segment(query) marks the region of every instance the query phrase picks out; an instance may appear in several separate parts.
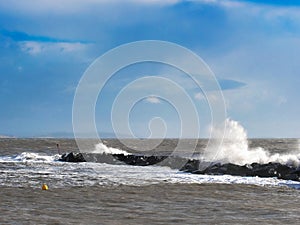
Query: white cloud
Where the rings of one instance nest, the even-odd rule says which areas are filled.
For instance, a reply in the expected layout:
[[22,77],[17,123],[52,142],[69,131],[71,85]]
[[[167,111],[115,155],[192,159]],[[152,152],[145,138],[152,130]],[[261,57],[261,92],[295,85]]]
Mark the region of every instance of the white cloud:
[[20,49],[24,52],[25,52],[31,55],[36,55],[41,53],[50,51],[55,52],[62,52],[64,53],[78,51],[84,50],[86,48],[86,44],[78,43],[59,42],[55,43],[49,42],[45,42],[27,41],[22,41],[24,42],[19,42]]
[[234,14],[239,13],[244,17],[247,15],[257,16],[261,16],[267,20],[273,21],[278,19],[280,20],[285,17],[295,21],[300,21],[300,7],[296,5],[292,6],[279,5],[275,5],[266,3],[259,3],[243,1],[229,0],[190,0],[194,2],[201,4],[207,4],[220,6]]
[[158,97],[154,96],[150,96],[146,98],[146,101],[153,104],[157,104],[161,103],[161,101]]
[[[154,5],[162,6],[169,5],[174,5],[181,2],[185,2],[185,0],[163,0],[165,1],[157,0],[84,0],[86,1],[78,0],[66,0],[62,1],[58,0],[38,0],[40,1],[32,0],[11,0],[9,1],[0,1],[0,11],[5,11],[40,14],[45,12],[66,13],[73,13],[77,12],[88,11],[91,9],[101,9],[105,5],[117,6],[121,4],[142,5],[147,5],[145,6]],[[216,5],[222,7],[226,9],[242,9],[244,13],[249,14],[260,15],[264,15],[269,18],[275,18],[279,17],[286,16],[299,19],[300,15],[298,6],[281,6],[269,4],[259,4],[254,2],[250,2],[233,0],[189,0],[190,2],[194,2],[199,4],[203,4]]]
[[194,97],[195,99],[200,101],[205,100],[207,100],[209,102],[217,102],[221,100],[222,102],[222,99],[220,99],[220,93],[219,93],[215,91],[212,91],[208,93],[207,92],[205,96],[203,93],[199,92],[194,95]]
[[57,0],[38,0],[40,1],[32,0],[12,0],[8,2],[6,1],[0,1],[0,9],[5,10],[22,12],[31,13],[52,12],[61,13],[71,13],[89,10],[92,8],[98,8],[104,5],[130,4],[149,5],[171,5],[181,1],[179,0],[163,0],[165,1],[157,0],[84,0],[86,1],[78,0],[63,0],[65,1]]
[[42,50],[42,45],[39,43],[37,42],[28,41],[24,42],[20,42],[19,44],[22,51],[28,53],[32,55],[35,55],[41,52]]
[[222,6],[230,8],[235,8],[244,6],[249,3],[236,1],[230,0],[192,0],[190,1],[206,4],[213,4]]
[[194,97],[196,100],[204,100],[205,99],[204,95],[200,92],[199,92],[195,94]]

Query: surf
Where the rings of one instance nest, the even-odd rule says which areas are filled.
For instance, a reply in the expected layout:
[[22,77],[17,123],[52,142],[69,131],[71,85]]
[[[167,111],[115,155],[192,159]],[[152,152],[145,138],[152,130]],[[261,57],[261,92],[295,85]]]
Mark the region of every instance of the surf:
[[217,134],[219,132],[219,139],[223,136],[223,140],[222,144],[218,147],[209,149],[205,152],[204,157],[205,160],[210,161],[222,163],[231,163],[239,165],[242,165],[254,163],[264,164],[272,162],[275,163],[279,163],[285,165],[290,165],[295,167],[299,167],[300,163],[300,149],[296,152],[285,154],[278,154],[280,153],[272,154],[268,150],[261,147],[253,148],[249,147],[247,132],[243,126],[238,122],[230,119],[226,119],[225,123],[226,129],[223,135],[218,127],[213,128]]

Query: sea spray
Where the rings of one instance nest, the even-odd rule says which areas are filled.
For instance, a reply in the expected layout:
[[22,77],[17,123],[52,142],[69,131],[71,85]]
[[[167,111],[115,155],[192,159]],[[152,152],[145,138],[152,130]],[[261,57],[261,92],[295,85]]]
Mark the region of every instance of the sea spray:
[[23,152],[21,153],[16,155],[10,156],[1,156],[0,159],[0,163],[7,162],[52,162],[57,161],[60,157],[61,156],[57,154],[53,155],[46,155],[42,153]]
[[95,151],[94,149],[93,153],[100,154],[121,154],[128,155],[129,153],[123,150],[122,150],[115,148],[109,147],[102,143],[99,143],[95,145]]
[[223,143],[218,147],[207,149],[204,156],[206,160],[215,162],[228,163],[233,163],[238,165],[242,165],[254,163],[262,163],[277,162],[282,164],[286,164],[290,165],[299,166],[300,162],[300,156],[299,152],[291,154],[272,154],[267,150],[261,147],[253,148],[249,148],[248,141],[247,133],[245,129],[236,121],[227,118],[225,122],[226,128],[224,135],[221,132],[218,128],[213,128],[216,134],[223,135]]

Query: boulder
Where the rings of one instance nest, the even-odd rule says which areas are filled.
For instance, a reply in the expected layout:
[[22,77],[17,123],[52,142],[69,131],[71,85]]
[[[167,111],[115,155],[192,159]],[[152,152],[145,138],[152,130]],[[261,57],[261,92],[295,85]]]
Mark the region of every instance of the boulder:
[[152,165],[156,164],[162,161],[168,157],[166,156],[147,156],[141,155],[143,156],[135,155],[131,155],[117,154],[113,154],[113,158],[114,157],[118,160],[123,162],[129,165],[141,166],[145,166]]
[[83,153],[77,153],[71,152],[69,153],[64,153],[59,160],[59,161],[70,162],[86,162],[86,161],[83,155],[81,154]]
[[220,164],[222,163],[212,163],[206,167],[201,169],[201,165],[200,161],[196,160],[189,160],[184,167],[179,170],[196,174],[222,175],[248,176],[269,177],[276,177],[280,179],[300,181],[300,171],[298,168],[290,166],[272,162],[265,164],[254,163],[250,164],[243,165],[243,166],[230,163]]

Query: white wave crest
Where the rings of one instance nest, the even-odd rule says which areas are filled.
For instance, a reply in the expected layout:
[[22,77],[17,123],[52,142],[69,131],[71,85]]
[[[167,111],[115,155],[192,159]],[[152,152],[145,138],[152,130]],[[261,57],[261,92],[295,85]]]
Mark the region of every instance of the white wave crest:
[[50,156],[46,155],[38,154],[40,153],[23,152],[23,153],[13,156],[4,156],[0,157],[0,162],[42,162],[40,161],[48,162],[52,162],[57,160],[61,157],[58,154]]
[[99,143],[95,145],[95,151],[94,149],[93,153],[102,154],[121,154],[127,155],[131,154],[126,151],[120,149],[109,147],[102,143]]
[[263,163],[276,162],[289,165],[298,166],[300,165],[300,152],[287,154],[272,154],[267,150],[261,147],[255,148],[249,148],[248,141],[247,133],[243,127],[236,121],[230,119],[226,119],[225,123],[226,127],[225,133],[223,135],[220,129],[216,128],[213,128],[219,136],[224,135],[224,140],[221,146],[209,149],[207,151],[205,155],[205,159],[212,161],[219,161],[225,163],[232,163],[240,165],[255,163]]

